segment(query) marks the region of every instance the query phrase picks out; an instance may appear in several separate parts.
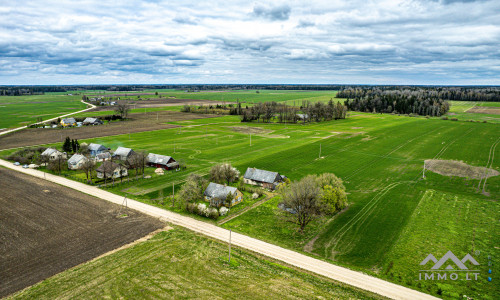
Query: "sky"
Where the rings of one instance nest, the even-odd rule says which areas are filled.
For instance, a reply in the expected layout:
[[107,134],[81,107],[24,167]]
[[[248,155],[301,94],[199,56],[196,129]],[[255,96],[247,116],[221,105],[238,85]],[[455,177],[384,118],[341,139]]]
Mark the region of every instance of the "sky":
[[268,1],[262,2],[240,1],[92,1],[12,1],[0,0],[0,85],[101,84],[197,84],[244,83],[255,84],[424,84],[447,85],[500,85],[500,1],[447,0],[379,1],[362,0],[338,1]]

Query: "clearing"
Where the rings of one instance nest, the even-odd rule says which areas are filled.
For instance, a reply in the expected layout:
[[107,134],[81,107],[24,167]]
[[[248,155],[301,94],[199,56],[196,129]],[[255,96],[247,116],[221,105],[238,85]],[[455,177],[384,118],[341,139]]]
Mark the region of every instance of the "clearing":
[[493,169],[489,169],[485,167],[478,167],[469,165],[463,162],[450,160],[425,160],[425,165],[426,169],[438,174],[446,176],[453,176],[464,177],[473,179],[490,178],[488,177],[498,176],[500,173]]
[[60,272],[75,266],[123,245],[132,242],[157,229],[165,226],[163,222],[129,209],[125,210],[119,206],[34,177],[0,167],[0,225],[0,286],[0,298],[31,285]]

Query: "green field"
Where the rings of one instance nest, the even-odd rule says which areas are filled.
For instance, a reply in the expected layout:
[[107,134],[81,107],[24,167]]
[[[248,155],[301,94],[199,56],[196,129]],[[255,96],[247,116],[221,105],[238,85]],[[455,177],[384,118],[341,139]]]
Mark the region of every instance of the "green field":
[[459,120],[465,120],[469,121],[471,120],[481,122],[485,121],[492,123],[500,123],[500,115],[496,114],[476,113],[467,112],[474,107],[500,107],[500,102],[480,102],[458,101],[450,101],[451,106],[448,114],[446,115],[450,118],[456,118]]
[[227,263],[228,249],[226,244],[203,237],[183,229],[177,228],[169,231],[160,233],[149,240],[107,256],[73,268],[61,273],[14,295],[8,299],[42,298],[47,299],[92,299],[96,298],[131,299],[141,298],[154,299],[168,298],[197,299],[326,299],[383,299],[375,295],[326,279],[302,272],[233,247],[231,262]]
[[[307,124],[281,124],[243,123],[235,116],[175,122],[183,128],[178,128],[92,139],[87,141],[100,143],[113,149],[120,146],[172,156],[187,162],[188,170],[120,184],[107,188],[111,191],[171,210],[180,211],[180,205],[172,208],[170,203],[160,204],[157,200],[161,189],[164,196],[171,195],[173,183],[177,191],[190,172],[206,174],[212,165],[219,162],[230,162],[243,173],[249,166],[280,172],[295,181],[308,174],[332,172],[343,179],[347,188],[349,208],[331,219],[321,219],[311,223],[304,234],[298,234],[296,225],[284,221],[276,198],[222,225],[248,235],[299,251],[310,251],[312,255],[447,299],[460,294],[494,300],[500,292],[498,286],[486,282],[487,256],[499,257],[499,220],[500,176],[488,178],[484,194],[478,189],[479,179],[443,176],[427,171],[425,179],[421,179],[424,159],[458,160],[474,166],[485,167],[490,160],[489,167],[498,170],[499,147],[493,147],[500,138],[499,124],[409,117],[393,115],[350,112],[350,117],[344,120]],[[430,252],[440,258],[448,249],[462,258],[466,253],[472,253],[481,265],[480,282],[463,284],[457,281],[444,282],[417,282],[419,264]],[[471,104],[454,105],[455,111],[464,113]],[[462,213],[462,208],[471,209],[475,214]],[[454,200],[457,206],[452,208],[448,202]]]
[[[455,122],[448,120],[417,118],[389,115],[353,113],[349,119],[308,125],[260,124],[241,124],[235,116],[178,122],[184,128],[92,139],[111,148],[123,146],[147,150],[154,153],[172,155],[187,162],[189,170],[116,186],[110,190],[153,204],[161,188],[166,196],[171,194],[173,182],[178,189],[189,172],[207,173],[210,166],[217,162],[230,162],[244,172],[247,167],[256,167],[280,172],[295,180],[309,174],[332,172],[343,178],[349,193],[349,208],[328,222],[314,222],[303,236],[298,234],[293,224],[280,221],[280,213],[276,206],[279,200],[273,200],[223,225],[228,228],[300,251],[313,237],[317,237],[312,249],[313,254],[353,268],[362,270],[398,283],[436,294],[440,289],[435,282],[421,284],[407,279],[418,275],[411,270],[430,252],[442,256],[441,250],[426,244],[427,238],[419,237],[422,252],[412,256],[411,262],[396,260],[389,255],[397,247],[414,249],[415,245],[400,246],[401,239],[413,232],[407,230],[411,219],[428,189],[474,201],[480,207],[498,208],[496,200],[500,197],[500,181],[498,176],[488,179],[486,187],[489,197],[476,191],[478,180],[437,175],[428,171],[425,180],[420,180],[424,160],[435,158],[460,160],[475,166],[486,166],[490,148],[500,136],[498,125],[487,123]],[[447,227],[428,229],[429,236],[437,230],[452,237],[440,246],[462,254],[465,248],[472,251],[472,241],[457,248],[452,239],[460,233]],[[498,235],[476,236],[477,250],[497,256]],[[469,230],[479,230],[478,225],[467,224],[457,217],[435,216]],[[490,209],[490,215],[497,218],[485,219],[483,225],[498,233],[498,209]],[[390,262],[405,271],[404,276],[387,270]],[[469,290],[464,286],[451,283],[455,292],[467,294]],[[250,135],[244,131],[247,125],[262,132],[252,134],[252,146],[250,146]],[[441,289],[444,297],[453,292],[445,286]],[[498,152],[491,166],[498,170]],[[320,146],[322,159],[318,159]],[[489,290],[487,295],[499,291]],[[171,210],[169,203],[163,207]]]
[[[324,102],[328,101],[336,96],[337,91],[312,91],[290,90],[258,90],[231,90],[191,92],[176,90],[157,90],[164,97],[173,97],[181,99],[210,100],[231,102],[235,102],[238,100],[241,102],[255,103],[269,101],[275,101],[279,102],[286,101],[290,101],[290,105],[295,100],[298,107],[303,100],[314,102],[320,101]],[[159,97],[155,95],[142,95],[141,99],[155,98]],[[133,95],[132,92],[116,92],[113,94],[128,94]],[[154,91],[144,91],[144,93],[152,92]],[[137,96],[132,96],[131,99]],[[101,95],[106,96],[106,94],[102,94]]]
[[81,103],[81,96],[53,95],[48,94],[46,95],[20,96],[0,96],[0,114],[3,118],[0,118],[0,129],[17,127],[27,125],[36,122],[39,117],[45,120],[76,111],[87,108],[85,104]]

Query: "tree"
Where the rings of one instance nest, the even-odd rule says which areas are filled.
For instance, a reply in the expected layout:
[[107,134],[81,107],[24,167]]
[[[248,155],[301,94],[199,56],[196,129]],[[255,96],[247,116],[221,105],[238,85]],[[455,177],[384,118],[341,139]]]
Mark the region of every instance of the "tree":
[[327,185],[323,188],[322,193],[321,200],[324,204],[325,214],[332,215],[336,212],[341,210],[347,206],[347,198],[346,194],[344,190],[338,187],[334,187]]
[[115,108],[115,112],[120,115],[122,119],[126,119],[130,110],[130,106],[127,102],[121,101],[120,103],[119,101]]
[[309,175],[298,181],[296,181],[285,187],[281,191],[281,195],[283,200],[282,203],[284,207],[293,213],[288,214],[290,221],[299,225],[299,231],[303,232],[304,228],[315,218],[323,214],[325,210],[323,202],[320,200],[321,196],[321,190],[318,185],[315,176]]
[[199,200],[203,198],[203,194],[205,190],[208,185],[208,181],[200,175],[192,173],[188,176],[186,181],[181,188],[178,194],[178,197],[183,200],[187,203],[193,202]]
[[218,164],[212,167],[210,171],[210,180],[212,181],[220,184],[225,182],[230,183],[237,181],[238,178],[240,174],[239,171],[228,163],[221,163],[223,164]]
[[72,146],[71,139],[68,137],[67,136],[63,144],[62,148],[63,152],[65,152],[70,153],[72,150]]
[[93,159],[88,155],[85,157],[87,158],[81,166],[81,168],[84,172],[88,183],[92,183],[92,174],[95,168],[95,163]]
[[229,192],[226,196],[226,198],[224,202],[224,204],[227,208],[231,208],[232,203],[232,199],[233,200],[235,195],[233,193]]
[[55,159],[50,161],[48,164],[47,168],[52,171],[55,172],[57,172],[60,176],[63,169],[67,169],[67,160],[61,155],[60,155]]

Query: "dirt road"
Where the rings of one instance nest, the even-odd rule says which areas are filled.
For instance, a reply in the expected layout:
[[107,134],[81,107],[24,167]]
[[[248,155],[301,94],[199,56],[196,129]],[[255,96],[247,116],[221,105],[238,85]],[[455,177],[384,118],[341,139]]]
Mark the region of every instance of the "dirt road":
[[[237,233],[232,233],[232,244],[284,262],[288,264],[338,281],[394,299],[438,299],[432,296],[401,286],[386,281],[325,262],[308,256]],[[128,207],[150,215],[216,239],[223,241],[228,241],[229,231],[225,229],[162,209],[155,207],[133,200],[128,200]],[[51,181],[120,205],[123,201],[123,197],[111,193],[103,190],[64,178],[49,174],[46,174],[46,179]],[[28,174],[41,178],[44,178],[44,173],[40,171],[31,169],[24,169],[4,160],[0,160],[0,165]]]

